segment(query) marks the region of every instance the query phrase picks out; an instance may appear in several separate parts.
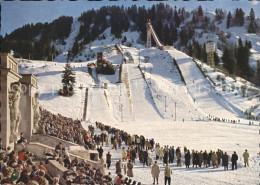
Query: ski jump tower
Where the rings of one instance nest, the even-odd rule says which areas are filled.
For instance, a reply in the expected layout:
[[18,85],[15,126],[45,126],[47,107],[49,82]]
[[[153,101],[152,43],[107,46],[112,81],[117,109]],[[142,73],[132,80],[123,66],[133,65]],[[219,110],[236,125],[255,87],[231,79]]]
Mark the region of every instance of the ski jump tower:
[[149,48],[151,47],[151,36],[153,36],[153,38],[158,48],[162,50],[163,48],[163,46],[158,37],[156,33],[153,28],[152,23],[151,25],[150,19],[148,19],[146,24],[147,32],[147,40],[146,47]]

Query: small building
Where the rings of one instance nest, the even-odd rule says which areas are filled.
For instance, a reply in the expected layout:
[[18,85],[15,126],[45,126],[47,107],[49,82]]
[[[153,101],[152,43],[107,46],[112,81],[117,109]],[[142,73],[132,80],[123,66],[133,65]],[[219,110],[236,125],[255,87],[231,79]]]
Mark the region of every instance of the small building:
[[96,65],[95,63],[97,73],[103,74],[107,74],[110,75],[115,74],[115,70],[112,64],[103,57],[103,53],[102,52],[98,52],[97,54],[97,58]]

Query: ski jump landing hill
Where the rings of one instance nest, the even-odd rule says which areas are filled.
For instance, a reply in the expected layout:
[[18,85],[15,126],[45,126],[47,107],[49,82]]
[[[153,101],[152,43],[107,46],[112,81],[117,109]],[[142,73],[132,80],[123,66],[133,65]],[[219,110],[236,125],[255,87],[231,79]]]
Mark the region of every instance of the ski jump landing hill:
[[201,108],[207,114],[212,116],[217,114],[218,117],[229,119],[234,119],[238,117],[244,117],[244,116],[241,110],[237,108],[220,96],[215,92],[214,87],[205,77],[200,69],[193,59],[184,53],[177,50],[170,46],[163,46],[154,30],[150,20],[148,20],[146,25],[147,29],[147,45],[146,43],[147,48],[151,48],[151,36],[152,36],[156,44],[159,49],[164,50],[169,53],[172,58],[176,60],[176,64],[179,71],[181,75],[189,93],[200,109]]
[[232,119],[243,116],[242,112],[234,106],[228,102],[222,97],[215,92],[214,87],[209,81],[209,80],[205,78],[201,71],[191,57],[175,49],[173,50],[166,50],[172,57],[176,62],[185,80],[187,88],[189,93],[193,98],[193,99],[202,110],[209,115],[216,116],[221,118]]

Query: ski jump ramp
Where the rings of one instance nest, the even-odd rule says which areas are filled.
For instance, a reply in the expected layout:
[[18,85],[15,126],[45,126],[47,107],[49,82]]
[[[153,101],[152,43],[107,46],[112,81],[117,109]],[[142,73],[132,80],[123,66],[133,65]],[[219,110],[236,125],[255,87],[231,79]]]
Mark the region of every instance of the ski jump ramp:
[[159,49],[163,49],[163,45],[160,41],[156,33],[153,28],[152,24],[151,23],[149,19],[147,22],[146,28],[147,26],[147,48],[150,48],[151,46],[151,37],[152,35],[154,39],[156,44],[157,45]]

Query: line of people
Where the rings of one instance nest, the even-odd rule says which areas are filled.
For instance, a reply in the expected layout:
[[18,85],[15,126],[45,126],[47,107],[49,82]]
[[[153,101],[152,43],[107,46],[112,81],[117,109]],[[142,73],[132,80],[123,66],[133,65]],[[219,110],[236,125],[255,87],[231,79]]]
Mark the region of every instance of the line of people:
[[[194,150],[191,152],[184,146],[184,154],[181,153],[180,147],[174,148],[174,146],[168,147],[170,146],[160,147],[160,143],[155,143],[154,139],[149,140],[144,138],[144,136],[132,135],[128,134],[122,130],[116,129],[96,121],[96,126],[103,131],[107,131],[111,136],[111,144],[113,145],[112,149],[116,149],[121,148],[122,142],[124,142],[128,148],[122,147],[122,158],[117,162],[116,167],[116,173],[122,170],[117,170],[117,168],[121,167],[121,162],[128,159],[130,163],[135,164],[135,159],[139,157],[139,161],[144,165],[151,166],[153,160],[148,151],[155,152],[156,160],[163,160],[163,165],[169,166],[169,164],[174,162],[176,156],[177,167],[182,167],[182,160],[187,168],[191,167],[191,161],[192,163],[192,167],[204,167],[209,168],[212,164],[213,168],[217,168],[221,165],[225,168],[223,169],[228,171],[229,161],[231,161],[232,170],[238,169],[237,168],[238,155],[234,152],[231,157],[225,152],[219,149],[216,152],[211,150],[210,152],[204,151],[199,152]],[[249,154],[246,149],[243,155],[245,167],[249,165],[248,160]],[[107,159],[107,164],[110,168],[111,161]],[[158,175],[153,175],[155,184],[156,179]],[[165,176],[165,181],[169,182],[170,180],[167,175],[167,179]],[[157,161],[152,165],[158,165]],[[141,137],[142,142],[139,141]]]

